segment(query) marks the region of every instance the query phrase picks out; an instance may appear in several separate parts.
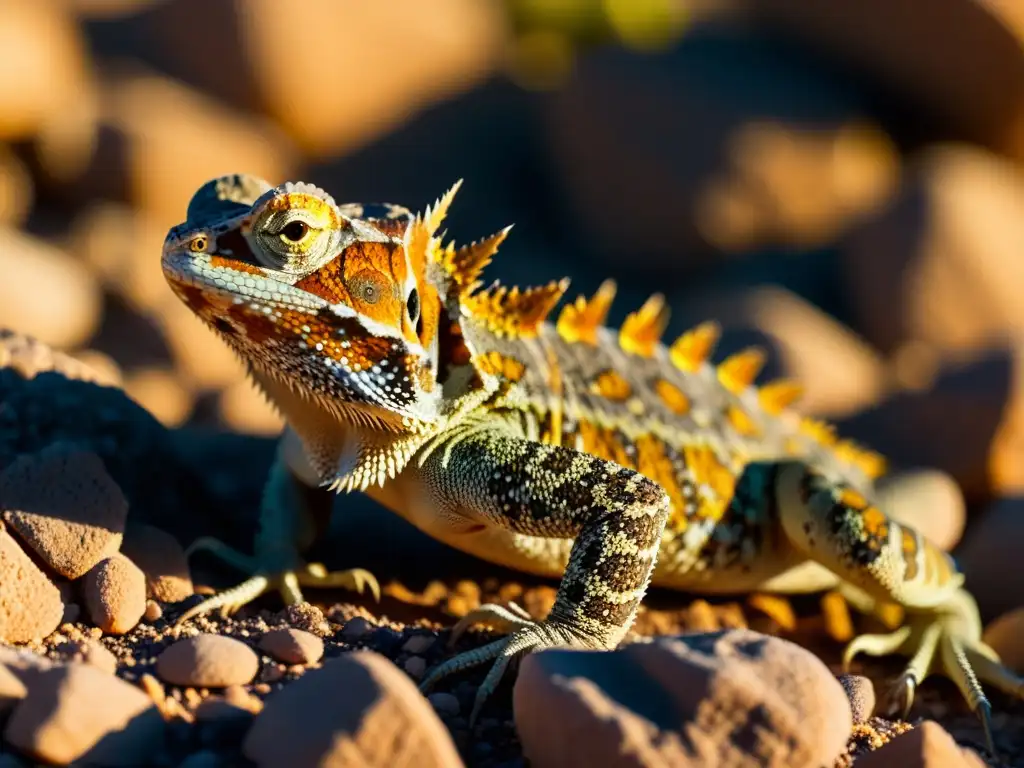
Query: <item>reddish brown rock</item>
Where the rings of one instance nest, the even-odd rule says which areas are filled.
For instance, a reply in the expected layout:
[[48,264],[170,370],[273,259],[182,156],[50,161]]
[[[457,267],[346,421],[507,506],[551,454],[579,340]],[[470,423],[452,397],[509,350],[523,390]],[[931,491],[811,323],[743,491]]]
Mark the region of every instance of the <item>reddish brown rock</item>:
[[792,643],[744,629],[666,638],[626,646],[608,654],[564,649],[545,651],[524,657],[513,694],[516,723],[528,762],[545,766],[602,764],[609,755],[632,754],[636,765],[713,765],[754,766],[830,765],[843,750],[852,728],[850,707],[842,688],[819,658]]
[[[321,669],[312,670],[271,697],[243,742],[243,754],[262,768],[271,768],[298,765],[353,765],[403,768],[441,766],[456,768],[463,765],[448,732],[427,701],[408,677],[384,657],[369,651],[354,651],[326,663]],[[337,691],[346,691],[346,696],[338,697]]]
[[858,768],[948,768],[984,768],[985,764],[975,751],[959,747],[950,734],[935,721],[925,721],[914,729],[895,738],[877,750],[867,753],[857,760]]
[[1024,174],[1018,166],[969,146],[948,146],[931,149],[915,161],[896,200],[850,238],[843,257],[844,281],[856,313],[856,326],[867,339],[889,354],[915,345],[945,356],[981,349],[1024,331],[1024,305],[1019,300],[1019,286],[1024,283],[1024,263],[1013,244],[1024,237]]
[[196,636],[180,640],[165,649],[157,659],[156,674],[164,682],[184,686],[217,688],[251,683],[259,668],[259,659],[255,652],[246,644],[229,637],[209,634],[201,634]]
[[60,624],[64,611],[59,590],[33,562],[14,539],[0,526],[0,629],[0,641],[10,643],[21,643],[44,637],[54,631]]
[[[61,348],[77,346],[88,340],[99,327],[102,309],[102,294],[98,283],[84,266],[65,251],[26,233],[0,226],[0,269],[6,277],[0,283],[0,325],[31,336],[46,344]],[[26,285],[36,286],[31,292],[23,290]]]
[[850,706],[854,724],[861,724],[867,722],[873,714],[876,702],[874,687],[871,680],[861,675],[843,674],[837,678],[847,696]]
[[39,453],[21,456],[9,465],[0,476],[0,518],[56,573],[69,579],[77,579],[104,558],[117,552],[121,542],[128,510],[126,501],[120,489],[107,473],[102,460],[91,452],[55,445]]
[[92,621],[107,634],[124,634],[135,627],[145,612],[146,602],[145,575],[134,563],[122,554],[118,553],[99,563],[85,575],[83,592],[87,609]]
[[188,562],[183,548],[175,538],[161,529],[145,524],[128,522],[120,551],[145,573],[147,596],[164,603],[174,603],[185,599],[194,593]]
[[309,632],[293,628],[279,628],[267,632],[259,642],[259,649],[278,661],[287,664],[299,664],[304,665],[313,664],[319,661],[323,655],[324,649],[323,639]]
[[27,689],[23,681],[4,665],[0,662],[0,725],[4,722],[8,713],[12,710],[17,703],[27,695]]
[[163,722],[149,698],[139,689],[113,676],[85,664],[69,663],[43,672],[30,684],[28,694],[14,709],[4,731],[4,738],[8,743],[37,760],[62,765],[80,761],[85,765],[126,766],[145,764],[162,746]]
[[1024,676],[1024,607],[1020,607],[1002,615],[985,628],[982,639],[999,655],[1003,664],[1017,673]]

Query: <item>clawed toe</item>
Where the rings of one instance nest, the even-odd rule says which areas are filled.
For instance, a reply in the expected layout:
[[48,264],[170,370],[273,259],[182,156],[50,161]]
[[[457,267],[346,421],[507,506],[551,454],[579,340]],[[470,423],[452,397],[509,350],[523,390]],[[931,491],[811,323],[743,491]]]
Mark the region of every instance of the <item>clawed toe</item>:
[[305,566],[303,571],[298,574],[299,583],[303,586],[313,586],[325,588],[345,588],[361,594],[368,588],[376,602],[380,601],[381,593],[379,582],[373,574],[365,569],[355,568],[342,571],[328,572],[325,566],[320,563],[312,563]]
[[448,643],[449,648],[453,647],[465,632],[475,625],[480,624],[490,625],[496,632],[507,634],[534,624],[535,620],[521,607],[515,603],[510,603],[506,606],[491,603],[481,605],[481,606],[465,615],[453,626]]
[[[487,610],[486,620],[491,623],[496,617],[500,620],[519,624],[519,628],[503,638],[478,648],[459,654],[434,668],[420,684],[420,690],[426,693],[440,680],[460,671],[493,661],[491,668],[477,691],[469,723],[474,725],[484,704],[497,688],[511,662],[528,653],[555,647],[599,647],[597,643],[587,642],[582,636],[561,624],[548,621],[534,623],[523,610],[484,605],[479,611]],[[491,608],[498,608],[497,612],[491,613]]]

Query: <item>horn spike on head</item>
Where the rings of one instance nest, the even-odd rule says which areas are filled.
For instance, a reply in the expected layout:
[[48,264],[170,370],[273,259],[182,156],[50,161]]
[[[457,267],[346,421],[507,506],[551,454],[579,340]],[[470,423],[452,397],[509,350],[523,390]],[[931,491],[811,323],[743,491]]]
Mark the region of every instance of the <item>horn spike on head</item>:
[[603,282],[589,300],[580,295],[573,304],[566,305],[561,312],[557,321],[556,329],[563,340],[569,343],[579,342],[594,346],[597,341],[597,330],[604,324],[616,293],[616,284],[614,280],[608,279]]
[[511,230],[512,224],[494,234],[456,249],[451,245],[441,252],[440,261],[442,268],[452,278],[458,289],[459,294],[464,296],[476,290],[480,284],[479,277]]

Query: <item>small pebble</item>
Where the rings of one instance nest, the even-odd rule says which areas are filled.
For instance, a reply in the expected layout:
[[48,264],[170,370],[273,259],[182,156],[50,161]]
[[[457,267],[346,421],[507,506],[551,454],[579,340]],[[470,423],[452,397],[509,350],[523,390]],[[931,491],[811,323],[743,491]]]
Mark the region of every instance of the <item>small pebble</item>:
[[325,637],[331,634],[330,625],[321,609],[307,602],[288,606],[282,613],[284,620],[291,626],[308,632],[320,637]]
[[324,644],[322,639],[316,635],[306,631],[289,627],[276,629],[267,632],[260,641],[258,647],[262,651],[278,661],[291,665],[299,664],[303,665],[314,664],[322,658],[324,651]]
[[459,715],[460,711],[460,704],[458,699],[452,694],[445,692],[431,693],[427,698],[435,710],[439,714],[446,717],[455,717]]
[[146,585],[144,573],[124,555],[117,553],[102,560],[84,576],[83,593],[87,610],[92,621],[107,634],[124,634],[135,627],[144,614],[146,605]]
[[216,688],[251,682],[259,670],[259,657],[248,645],[229,637],[207,634],[200,635],[180,640],[165,649],[157,659],[156,675],[166,682],[177,685]]
[[432,647],[435,643],[436,638],[432,635],[417,634],[408,638],[402,646],[402,651],[410,654],[419,655],[424,653]]
[[849,700],[854,724],[861,724],[867,722],[873,714],[876,701],[875,692],[871,680],[861,675],[844,674],[837,677]]
[[405,661],[404,666],[405,671],[413,678],[417,680],[421,679],[425,673],[427,665],[425,659],[419,656],[411,656]]
[[375,626],[364,617],[358,616],[346,622],[340,633],[340,638],[346,642],[355,642],[361,640],[374,630]]
[[154,600],[148,598],[143,616],[147,623],[152,624],[160,620],[163,616],[163,610],[160,604]]

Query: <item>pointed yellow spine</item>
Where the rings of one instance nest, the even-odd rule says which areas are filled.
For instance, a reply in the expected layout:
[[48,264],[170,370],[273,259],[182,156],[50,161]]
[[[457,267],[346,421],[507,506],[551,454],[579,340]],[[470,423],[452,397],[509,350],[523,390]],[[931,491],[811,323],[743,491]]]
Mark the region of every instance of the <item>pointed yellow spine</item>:
[[460,296],[464,296],[480,288],[479,277],[494,255],[512,227],[511,225],[490,236],[457,249],[450,245],[440,253],[440,263],[445,272],[451,276],[457,287]]
[[846,439],[838,442],[834,449],[836,457],[851,464],[859,469],[870,479],[875,479],[883,475],[887,470],[887,461],[882,455],[861,446],[851,440]]
[[423,276],[428,256],[433,251],[431,241],[444,219],[454,197],[462,183],[461,178],[443,195],[435,203],[432,207],[428,206],[425,212],[417,215],[410,226],[406,236],[406,250],[417,276]]
[[797,381],[790,379],[779,379],[762,385],[758,391],[758,396],[761,407],[770,414],[777,415],[801,398],[804,392],[803,386]]
[[579,342],[593,346],[597,343],[597,331],[604,323],[616,293],[616,283],[612,280],[605,280],[589,301],[580,295],[573,304],[566,305],[561,312],[557,321],[556,329],[563,340],[569,343]]
[[543,286],[530,288],[522,291],[517,287],[509,288],[499,285],[466,297],[463,307],[473,318],[484,324],[487,329],[498,336],[526,338],[536,336],[539,326],[546,318],[568,288],[569,282],[567,278]]
[[739,394],[752,384],[763,367],[766,360],[765,351],[757,347],[749,347],[732,355],[718,365],[717,372],[720,382],[731,392]]
[[668,323],[669,313],[662,294],[654,294],[635,312],[629,314],[621,326],[619,334],[619,343],[623,351],[643,357],[651,356]]
[[825,446],[835,446],[837,439],[834,426],[826,422],[807,417],[800,419],[799,427],[801,432],[816,441]]
[[719,324],[714,321],[706,321],[683,334],[673,343],[669,351],[671,361],[675,367],[686,372],[696,372],[709,359],[720,336],[721,330]]

